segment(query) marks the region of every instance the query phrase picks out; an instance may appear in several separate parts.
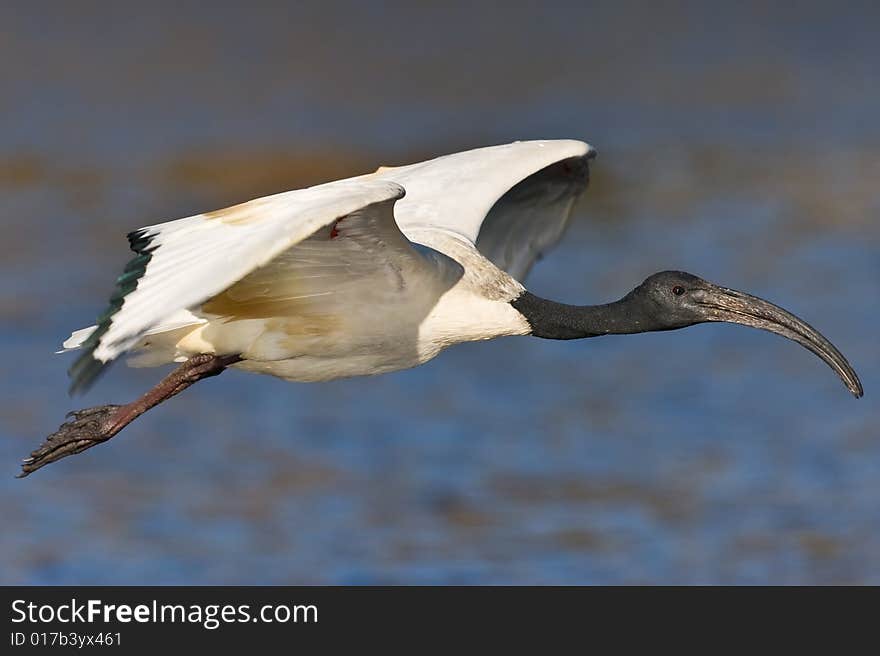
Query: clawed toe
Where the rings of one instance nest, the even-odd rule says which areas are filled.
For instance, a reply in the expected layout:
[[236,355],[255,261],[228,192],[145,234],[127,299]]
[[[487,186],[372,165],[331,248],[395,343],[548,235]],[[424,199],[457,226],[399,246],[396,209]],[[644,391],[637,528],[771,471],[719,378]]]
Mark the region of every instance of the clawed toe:
[[[120,408],[122,406],[114,405],[106,405],[78,410],[74,410],[67,413],[65,417],[67,419],[80,420],[90,417],[104,417]],[[71,422],[64,422],[66,424]]]
[[71,412],[67,414],[67,421],[44,440],[43,444],[22,461],[22,470],[18,475],[19,479],[50,463],[67,456],[79,453],[112,437],[115,433],[112,429],[111,419],[121,406],[115,405],[106,405]]

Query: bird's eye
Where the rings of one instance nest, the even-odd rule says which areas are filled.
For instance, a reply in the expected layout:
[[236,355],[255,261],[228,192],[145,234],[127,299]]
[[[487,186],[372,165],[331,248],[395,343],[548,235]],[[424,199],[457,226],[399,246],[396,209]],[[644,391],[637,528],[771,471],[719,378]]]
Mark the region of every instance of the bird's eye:
[[684,287],[680,286],[674,286],[672,290],[673,294],[677,296],[682,296],[685,292],[685,291]]

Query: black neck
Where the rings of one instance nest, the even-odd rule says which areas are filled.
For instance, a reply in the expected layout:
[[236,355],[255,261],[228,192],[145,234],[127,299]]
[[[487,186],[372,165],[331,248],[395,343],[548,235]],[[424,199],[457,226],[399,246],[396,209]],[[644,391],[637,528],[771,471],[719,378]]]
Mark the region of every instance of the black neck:
[[650,331],[654,322],[645,313],[642,304],[634,302],[630,296],[609,304],[589,306],[576,306],[559,303],[540,298],[528,292],[524,293],[510,304],[524,316],[532,328],[532,335],[550,339],[576,339],[611,334],[629,334]]

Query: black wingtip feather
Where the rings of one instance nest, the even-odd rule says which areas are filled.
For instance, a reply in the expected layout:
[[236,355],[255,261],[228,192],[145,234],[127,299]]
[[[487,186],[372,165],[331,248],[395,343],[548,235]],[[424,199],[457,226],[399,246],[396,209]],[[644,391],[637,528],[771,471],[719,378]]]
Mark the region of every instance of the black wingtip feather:
[[93,357],[92,353],[90,352],[79,357],[71,367],[68,372],[72,380],[68,391],[72,395],[78,394],[86,391],[106,369],[110,362],[105,363]]
[[106,369],[110,362],[102,362],[94,357],[94,352],[103,337],[109,329],[115,315],[124,303],[126,296],[136,289],[157,246],[153,241],[154,236],[143,228],[129,233],[127,237],[131,248],[136,254],[126,265],[121,275],[117,278],[116,287],[110,298],[108,308],[98,317],[96,329],[83,344],[83,352],[68,370],[71,381],[69,391],[71,395],[86,391]]

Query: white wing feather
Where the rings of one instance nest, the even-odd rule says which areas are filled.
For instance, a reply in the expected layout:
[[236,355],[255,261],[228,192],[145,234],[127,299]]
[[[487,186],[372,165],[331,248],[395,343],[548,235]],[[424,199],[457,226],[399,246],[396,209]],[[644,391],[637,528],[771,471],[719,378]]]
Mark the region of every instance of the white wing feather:
[[[203,318],[198,317],[188,310],[178,310],[162,320],[143,334],[147,336],[175,330],[179,328],[195,325],[206,322]],[[98,326],[93,325],[86,328],[75,330],[62,344],[62,349],[56,352],[58,354],[69,352],[81,348]]]
[[[590,158],[596,152],[585,142],[573,140],[547,140],[543,141],[526,141],[465,151],[406,166],[381,168],[373,177],[399,182],[407,191],[407,196],[395,205],[395,216],[403,233],[427,229],[439,229],[454,233],[476,244],[483,223],[492,208],[503,196],[520,182],[550,166],[571,158]],[[533,217],[539,224],[541,217]]]
[[360,178],[335,182],[258,199],[226,209],[147,227],[133,233],[131,238],[148,261],[133,290],[116,295],[115,303],[83,345],[86,351],[71,368],[73,390],[88,385],[104,365],[130,349],[151,328],[179,310],[191,308],[226,289],[255,269],[265,264],[282,252],[336,219],[371,205],[404,197],[404,189],[395,182]]

